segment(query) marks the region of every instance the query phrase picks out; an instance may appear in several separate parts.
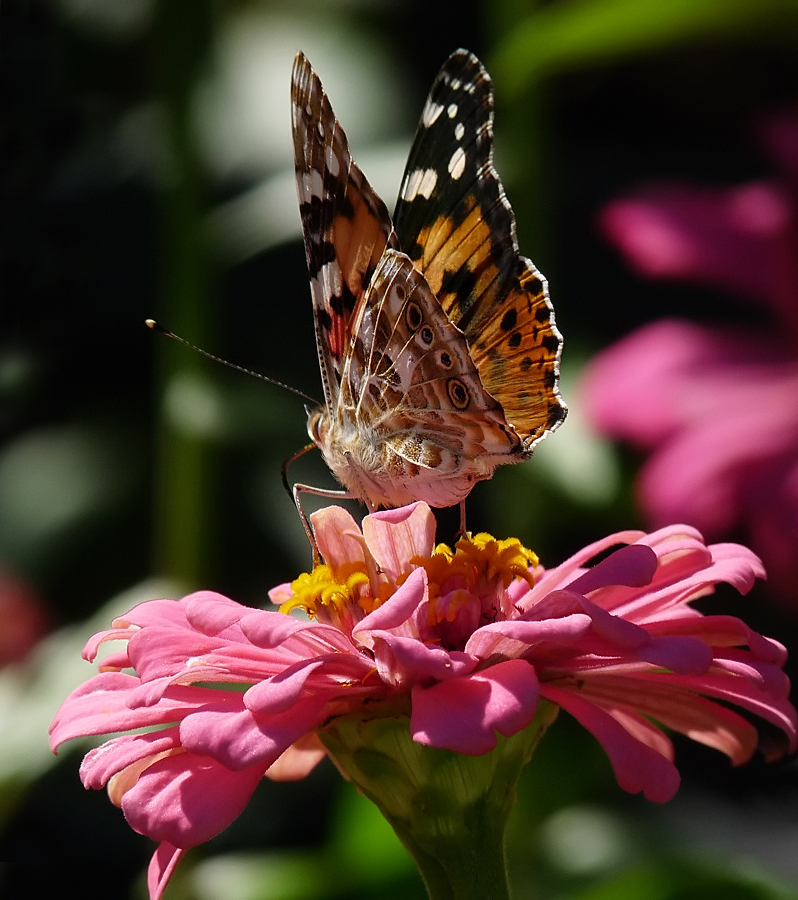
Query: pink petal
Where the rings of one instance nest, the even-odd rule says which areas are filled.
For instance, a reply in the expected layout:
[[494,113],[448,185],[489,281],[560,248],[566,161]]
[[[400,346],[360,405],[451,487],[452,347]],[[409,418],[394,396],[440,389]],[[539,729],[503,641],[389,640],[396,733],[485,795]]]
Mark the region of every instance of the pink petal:
[[247,690],[244,696],[244,703],[247,709],[255,713],[266,715],[282,713],[294,706],[302,696],[308,680],[325,662],[321,657],[302,661],[267,680],[260,682]]
[[124,649],[114,653],[110,653],[106,656],[104,656],[102,661],[98,663],[98,671],[105,672],[121,671],[122,669],[131,667],[131,663],[127,652],[127,645]]
[[375,632],[373,636],[375,640],[375,660],[380,678],[387,683],[397,686],[425,679],[446,680],[458,677],[472,671],[479,661],[476,657],[457,651],[447,651],[439,647],[425,644],[417,638],[410,638],[394,635],[389,632]]
[[366,516],[363,522],[363,532],[370,552],[389,580],[394,581],[409,569],[412,560],[416,557],[430,555],[435,545],[435,534],[436,524],[434,516],[426,503],[418,502],[402,508],[382,511]]
[[583,567],[597,556],[614,547],[635,543],[645,536],[643,531],[630,530],[610,535],[583,548],[557,567],[547,570],[540,566],[534,571],[535,583],[533,588],[515,601],[520,610],[528,610],[548,594],[555,590],[567,587],[570,583],[584,571]]
[[733,765],[740,765],[750,759],[757,747],[758,737],[756,728],[734,711],[694,694],[685,693],[676,714],[672,715],[660,710],[657,715],[662,724],[684,734],[691,739],[718,750],[728,756]]
[[760,661],[751,653],[741,650],[729,650],[724,652],[715,649],[715,656],[713,662],[713,669],[719,669],[746,679],[752,684],[771,696],[775,698],[787,699],[790,692],[790,681],[787,675],[777,666]]
[[728,334],[689,322],[664,319],[642,327],[598,355],[586,368],[581,385],[581,396],[589,416],[599,431],[631,441],[643,447],[654,447],[673,434],[674,430],[688,422],[700,423],[719,409],[738,410],[740,405],[729,406],[736,393],[742,393],[751,403],[778,374],[780,368],[771,342],[751,335]]
[[[118,640],[128,640],[132,633],[131,629],[127,627],[123,627],[100,632],[92,636],[85,645],[82,654],[84,659],[90,662],[95,661],[100,646],[106,642]],[[126,655],[126,648],[124,652]]]
[[268,590],[268,595],[272,603],[279,606],[291,599],[293,595],[293,592],[291,588],[291,582],[285,582],[273,588]]
[[196,631],[209,636],[219,636],[240,638],[239,622],[243,616],[251,612],[251,608],[242,605],[228,598],[205,591],[187,596],[184,600],[187,624]]
[[412,571],[405,581],[390,598],[353,627],[352,636],[362,646],[370,649],[375,645],[372,632],[397,629],[408,621],[421,603],[427,599],[427,577],[424,568],[419,568]]
[[552,592],[524,614],[524,620],[539,619],[546,620],[562,614],[569,608],[585,614],[591,618],[591,637],[607,641],[617,648],[634,648],[642,646],[648,639],[647,632],[632,622],[607,612],[598,605],[569,589]]
[[701,640],[688,636],[682,637],[667,636],[652,638],[642,647],[633,654],[635,658],[680,674],[702,674],[708,670],[713,660],[712,650]]
[[728,553],[718,553],[719,559],[713,559],[717,546],[713,544],[711,548],[664,555],[651,586],[644,591],[638,591],[610,588],[594,599],[604,607],[612,609],[614,613],[646,626],[652,621],[696,614],[683,606],[689,602],[712,592],[715,584],[728,583],[744,594],[750,589],[762,570],[758,559],[744,548],[738,546],[736,557]]
[[716,648],[748,646],[756,659],[782,667],[787,657],[786,649],[780,644],[753,631],[741,620],[735,617],[726,615],[712,615],[702,616],[688,615],[690,616],[668,618],[658,621],[654,620],[646,624],[646,629],[652,636],[661,635],[691,635]]
[[326,750],[315,733],[309,733],[301,738],[288,748],[266,771],[266,776],[273,781],[292,781],[299,780],[307,776],[326,755]]
[[269,767],[290,746],[305,734],[318,726],[324,718],[324,707],[328,698],[327,694],[317,695],[301,696],[297,703],[285,712],[260,716],[245,708],[238,712],[208,708],[185,718],[180,725],[181,745],[198,754],[210,756],[232,770],[240,771],[252,766]]
[[657,673],[641,673],[636,676],[603,676],[586,678],[580,691],[583,698],[594,702],[615,716],[615,710],[632,707],[638,712],[697,741],[726,753],[735,765],[746,762],[756,748],[757,730],[738,714],[687,689],[685,681],[672,678],[658,677]]
[[167,842],[162,842],[156,850],[149,865],[148,870],[147,882],[150,900],[160,900],[169,880],[185,851]]
[[509,660],[465,677],[435,684],[428,688],[417,685],[412,690],[411,730],[413,739],[426,746],[437,747],[468,755],[481,755],[496,747],[495,730],[507,737],[530,725],[536,711],[538,700],[538,683],[534,668],[523,660]]
[[159,841],[166,841],[178,847],[187,848],[209,840],[229,825],[242,811],[264,773],[266,767],[252,767],[235,773],[213,759],[186,753],[169,756],[159,760],[143,772],[135,785],[126,792],[122,800],[122,808],[129,823],[137,831]]
[[790,752],[798,748],[798,725],[795,708],[784,698],[779,696],[773,697],[749,682],[737,677],[721,674],[710,674],[701,676],[659,675],[658,680],[717,698],[740,707],[761,717],[782,730],[787,736]]
[[673,744],[658,726],[633,710],[614,707],[606,710],[633,738],[639,741],[669,761],[674,762],[675,756]]
[[581,613],[554,618],[547,618],[540,621],[529,621],[519,620],[491,623],[480,628],[473,633],[466,643],[465,652],[479,659],[488,659],[496,654],[508,658],[518,657],[528,652],[534,646],[541,643],[551,643],[561,646],[569,646],[581,638],[591,626],[591,617]]
[[567,586],[570,591],[585,595],[600,588],[612,585],[621,585],[633,587],[641,587],[649,584],[654,576],[657,566],[657,556],[651,548],[640,544],[633,544],[619,549],[584,573]]
[[162,677],[173,678],[185,667],[188,660],[198,658],[224,648],[226,644],[223,639],[203,635],[192,630],[176,630],[154,627],[148,627],[134,633],[128,644],[128,654],[132,664],[142,681],[153,681]]
[[230,709],[236,702],[240,705],[240,697],[208,688],[190,687],[172,687],[157,706],[130,709],[127,703],[131,690],[139,685],[139,679],[122,673],[105,673],[94,677],[75,690],[64,702],[51,726],[51,745],[53,750],[65,741],[75,737],[170,724],[176,722],[195,710],[211,703],[217,708],[223,703]]
[[764,414],[755,416],[761,421],[754,421],[742,411],[748,408],[741,399],[734,401],[742,406],[739,414],[732,414],[689,428],[677,435],[648,460],[642,471],[639,488],[642,502],[655,523],[684,519],[696,523],[706,534],[718,534],[729,529],[737,520],[742,509],[740,491],[751,466],[765,464],[781,453],[787,452],[794,437],[793,426],[784,415],[783,409],[771,405],[768,397],[768,409],[779,421],[763,422]]
[[174,726],[165,730],[135,735],[125,735],[111,739],[99,747],[93,749],[85,756],[80,768],[81,781],[86,788],[98,789],[104,786],[110,778],[129,766],[141,760],[179,747],[178,729]]
[[310,519],[317,544],[325,563],[335,569],[347,562],[364,562],[366,558],[362,535],[353,517],[341,507],[329,506],[310,514]]
[[274,611],[257,611],[249,610],[248,615],[242,618],[241,623],[242,633],[246,639],[256,646],[262,649],[272,649],[279,646],[290,637],[308,627],[306,622],[291,617]]
[[[182,628],[187,627],[186,616],[186,608],[183,600],[163,599],[142,602],[126,614],[115,620],[113,624],[117,627],[130,624],[140,628],[151,626]],[[190,596],[205,595],[225,599],[220,595],[213,592],[204,591]]]
[[543,684],[541,688],[540,695],[560,706],[576,718],[601,744],[609,758],[619,785],[623,789],[631,793],[643,792],[646,798],[654,802],[665,802],[674,796],[680,784],[680,776],[675,766],[658,752],[633,737],[609,714],[592,703],[573,692],[550,684]]

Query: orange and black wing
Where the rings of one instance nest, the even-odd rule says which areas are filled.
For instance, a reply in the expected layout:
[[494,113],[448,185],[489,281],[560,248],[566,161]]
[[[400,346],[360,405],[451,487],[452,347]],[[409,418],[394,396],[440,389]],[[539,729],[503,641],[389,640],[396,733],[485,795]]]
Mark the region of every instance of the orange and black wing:
[[316,337],[327,408],[334,409],[340,388],[343,365],[351,340],[351,321],[386,247],[397,245],[388,210],[351,157],[346,136],[335,116],[320,81],[303,53],[295,57],[291,84],[292,122],[296,177],[306,254],[312,291]]
[[394,226],[401,248],[424,275],[446,313],[464,334],[484,388],[500,403],[508,422],[517,430],[526,451],[564,420],[566,407],[559,393],[559,367],[562,339],[556,325],[545,279],[529,260],[519,254],[514,215],[493,165],[493,94],[489,76],[475,55],[460,49],[450,56],[435,80],[425,104],[403,178],[394,218]]

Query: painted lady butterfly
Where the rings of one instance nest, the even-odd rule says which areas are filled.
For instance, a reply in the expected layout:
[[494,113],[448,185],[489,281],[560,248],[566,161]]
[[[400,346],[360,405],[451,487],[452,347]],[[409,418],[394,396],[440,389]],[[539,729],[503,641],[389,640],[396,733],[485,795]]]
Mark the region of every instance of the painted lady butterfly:
[[317,76],[302,52],[296,56],[292,77],[292,123],[298,193],[313,300],[316,337],[325,397],[325,406],[309,411],[308,432],[346,492],[293,487],[298,508],[300,491],[361,499],[371,509],[423,500],[436,508],[461,504],[476,482],[490,478],[497,466],[528,459],[535,444],[563,421],[567,410],[557,388],[562,339],[556,327],[544,277],[519,253],[513,214],[492,162],[493,95],[489,76],[475,55],[459,49],[445,62],[430,91],[410,153],[393,219],[350,155],[347,140]]

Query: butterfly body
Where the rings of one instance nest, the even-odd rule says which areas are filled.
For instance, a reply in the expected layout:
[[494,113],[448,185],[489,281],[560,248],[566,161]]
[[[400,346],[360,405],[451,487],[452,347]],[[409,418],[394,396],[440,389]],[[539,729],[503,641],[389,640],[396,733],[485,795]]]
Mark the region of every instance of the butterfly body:
[[311,66],[301,53],[296,58],[292,82],[292,116],[298,191],[314,306],[314,321],[326,404],[309,413],[308,432],[341,485],[371,508],[400,506],[418,499],[439,507],[461,504],[476,482],[490,478],[497,466],[528,458],[536,441],[561,423],[566,410],[557,390],[561,342],[543,277],[518,251],[513,215],[492,164],[492,92],[487,74],[475,56],[459,50],[444,65],[430,92],[410,155],[393,219],[349,154],[347,139]]

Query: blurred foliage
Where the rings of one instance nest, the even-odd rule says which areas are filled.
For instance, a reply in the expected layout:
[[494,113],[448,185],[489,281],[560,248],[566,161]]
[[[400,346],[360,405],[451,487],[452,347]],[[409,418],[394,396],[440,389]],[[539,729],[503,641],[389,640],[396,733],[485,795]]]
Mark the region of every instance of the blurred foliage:
[[[487,62],[497,93],[497,163],[517,214],[521,246],[548,276],[566,346],[564,391],[572,410],[568,423],[526,465],[509,468],[475,491],[469,510],[471,528],[518,535],[550,564],[609,531],[638,525],[630,484],[637,463],[587,434],[569,387],[582,360],[611,339],[666,313],[722,320],[726,302],[703,291],[636,282],[595,235],[593,218],[600,205],[640,183],[677,176],[725,184],[769,175],[750,140],[757,115],[795,103],[798,84],[798,3],[793,0],[587,0],[360,3],[173,0],[6,0],[0,7],[2,95],[2,274],[0,344],[0,566],[24,582],[59,629],[0,675],[1,896],[142,897],[147,846],[102,795],[81,790],[75,751],[51,758],[44,732],[62,697],[91,671],[78,655],[87,636],[140,599],[208,586],[254,606],[265,603],[267,590],[311,563],[295,513],[280,484],[280,463],[306,442],[301,400],[222,368],[146,330],[148,315],[210,351],[315,395],[320,394],[307,283],[293,183],[288,96],[291,58],[302,47],[319,71],[361,166],[390,205],[422,100],[442,60],[455,46],[469,46]],[[580,900],[795,897],[798,830],[794,762],[731,771],[719,755],[678,742],[684,789],[666,809],[621,795],[598,745],[562,715],[525,774],[508,844],[516,898]],[[372,808],[327,765],[295,786],[264,784],[241,819],[207,846],[194,851],[169,890],[173,899],[424,897],[423,888],[400,845]],[[760,591],[748,600],[723,597],[760,629],[791,645],[797,621]],[[296,463],[295,479],[330,484],[317,459]],[[444,511],[441,530],[453,532],[457,520]],[[154,574],[172,579],[170,589],[147,580]]]

